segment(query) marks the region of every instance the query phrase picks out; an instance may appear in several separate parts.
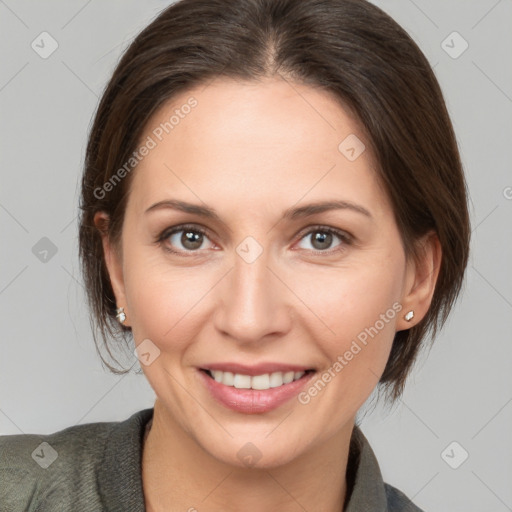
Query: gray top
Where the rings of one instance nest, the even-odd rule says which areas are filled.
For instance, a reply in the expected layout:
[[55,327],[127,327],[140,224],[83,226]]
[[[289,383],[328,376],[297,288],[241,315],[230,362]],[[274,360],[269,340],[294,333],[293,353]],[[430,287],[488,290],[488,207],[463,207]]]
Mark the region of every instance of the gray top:
[[[145,511],[141,472],[142,445],[146,426],[153,417],[153,408],[140,410],[122,422],[101,422],[72,426],[52,434],[45,435],[29,434],[0,436],[0,512],[50,512],[70,511],[87,512],[98,511],[141,512]],[[356,424],[351,440],[347,474],[347,498],[343,512],[422,512],[399,490],[383,482],[378,463],[366,438]]]

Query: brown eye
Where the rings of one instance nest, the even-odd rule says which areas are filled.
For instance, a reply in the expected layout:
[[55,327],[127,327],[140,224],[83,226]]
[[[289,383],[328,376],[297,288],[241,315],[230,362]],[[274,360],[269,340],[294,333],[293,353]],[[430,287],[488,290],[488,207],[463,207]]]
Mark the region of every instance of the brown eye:
[[204,235],[201,233],[189,230],[183,230],[174,234],[182,233],[179,239],[179,243],[183,244],[183,247],[189,250],[195,250],[200,249],[203,242]]
[[314,232],[312,239],[312,244],[316,249],[320,250],[327,249],[331,246],[333,239],[333,234],[325,232]]
[[158,241],[165,244],[165,249],[170,252],[175,253],[195,252],[204,249],[204,243],[208,238],[206,232],[202,229],[196,226],[178,226],[166,231],[158,238]]
[[[350,236],[343,232],[333,228],[323,227],[318,227],[308,231],[300,240],[306,240],[309,238],[312,248],[304,247],[307,250],[311,250],[321,252],[332,252],[338,250],[338,248],[342,249],[351,243],[351,239]],[[333,250],[332,246],[336,239],[336,238],[341,241],[335,245]]]

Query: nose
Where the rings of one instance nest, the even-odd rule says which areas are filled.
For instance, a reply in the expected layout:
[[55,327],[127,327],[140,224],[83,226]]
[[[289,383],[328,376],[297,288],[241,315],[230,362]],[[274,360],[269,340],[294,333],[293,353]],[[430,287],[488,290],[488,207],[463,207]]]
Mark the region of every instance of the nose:
[[214,314],[214,325],[225,336],[229,336],[240,344],[253,344],[266,339],[281,336],[289,330],[292,322],[291,313],[292,305],[290,301],[293,296],[287,285],[285,276],[280,276],[268,255],[264,250],[253,262],[235,253],[233,266],[218,286],[218,294],[217,309]]

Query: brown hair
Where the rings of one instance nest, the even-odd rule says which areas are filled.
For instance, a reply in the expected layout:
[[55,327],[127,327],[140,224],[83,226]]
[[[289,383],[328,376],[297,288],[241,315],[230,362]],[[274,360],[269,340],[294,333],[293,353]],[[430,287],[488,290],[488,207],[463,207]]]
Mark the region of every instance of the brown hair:
[[386,13],[364,0],[181,0],[167,8],[137,36],[122,57],[101,98],[89,136],[86,152],[80,204],[81,214],[79,229],[80,259],[91,312],[91,321],[97,349],[104,364],[114,373],[127,373],[113,367],[104,359],[98,343],[98,332],[110,357],[118,363],[110,350],[109,339],[116,338],[129,346],[131,329],[120,325],[115,318],[115,298],[105,264],[100,234],[93,221],[95,212],[104,211],[110,216],[104,229],[115,244],[119,241],[132,172],[105,192],[104,186],[130,158],[150,117],[160,106],[178,93],[217,77],[225,77],[253,81],[278,74],[292,81],[322,88],[355,113],[367,134],[379,168],[377,172],[390,198],[407,256],[415,254],[415,241],[432,230],[438,235],[442,250],[442,260],[431,306],[421,322],[407,330],[396,332],[388,362],[379,384],[394,401],[401,395],[405,381],[424,339],[430,331],[433,338],[444,323],[460,291],[468,258],[470,233],[466,186],[456,140],[440,87],[426,58],[410,36]]

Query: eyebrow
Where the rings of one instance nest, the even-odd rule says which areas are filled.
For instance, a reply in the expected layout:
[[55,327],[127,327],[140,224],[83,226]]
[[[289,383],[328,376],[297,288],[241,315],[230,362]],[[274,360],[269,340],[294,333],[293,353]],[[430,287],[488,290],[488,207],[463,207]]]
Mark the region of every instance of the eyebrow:
[[296,208],[291,208],[285,211],[282,218],[293,220],[310,216],[332,210],[340,209],[345,210],[350,210],[364,215],[371,219],[373,218],[369,210],[360,205],[349,201],[341,200],[318,202],[309,204]]
[[[349,201],[341,200],[325,201],[312,203],[296,208],[290,208],[284,211],[283,218],[289,220],[295,220],[332,210],[351,210],[372,219],[373,217],[369,210],[358,204]],[[182,201],[169,199],[157,202],[148,208],[145,213],[159,209],[167,208],[193,214],[217,221],[224,224],[221,218],[212,208]]]

